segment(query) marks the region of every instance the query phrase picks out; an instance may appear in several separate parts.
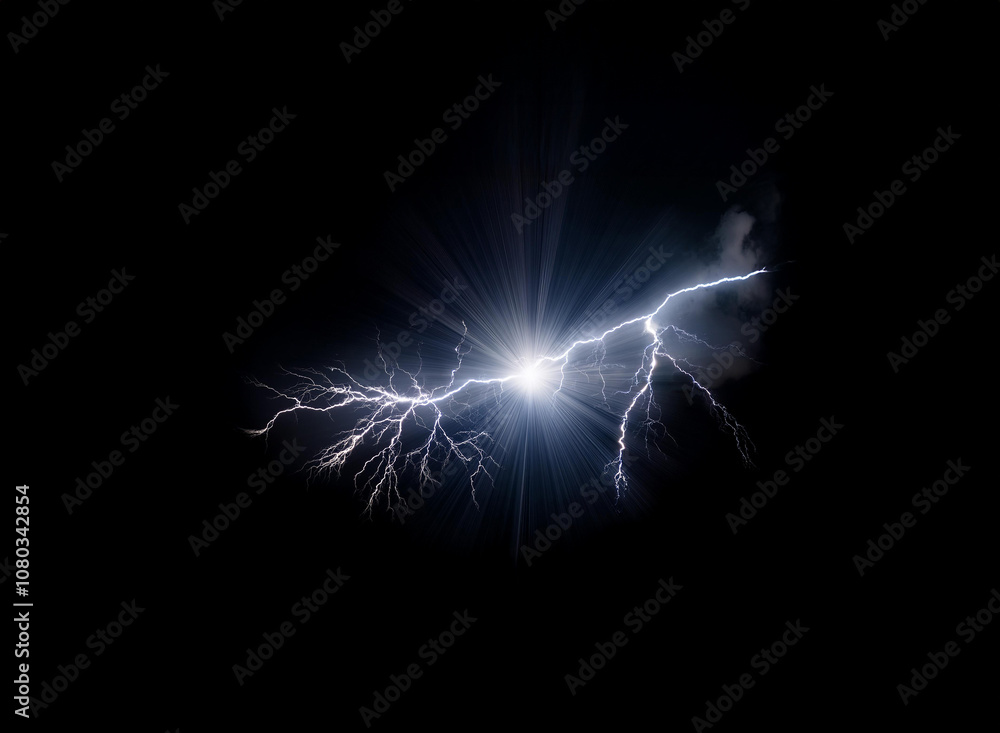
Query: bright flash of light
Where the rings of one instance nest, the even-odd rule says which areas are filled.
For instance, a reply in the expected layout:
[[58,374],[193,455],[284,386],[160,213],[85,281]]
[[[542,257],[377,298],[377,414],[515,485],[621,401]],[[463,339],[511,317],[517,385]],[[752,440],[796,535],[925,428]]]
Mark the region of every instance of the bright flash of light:
[[533,392],[540,386],[541,382],[540,371],[536,363],[528,362],[519,375],[519,380],[529,392]]
[[544,361],[546,360],[527,357],[521,360],[521,366],[511,386],[516,386],[527,395],[552,394],[560,384],[560,371],[553,365]]
[[618,497],[629,487],[625,469],[626,434],[632,425],[649,432],[653,426],[663,427],[651,383],[657,367],[668,363],[678,372],[686,376],[704,397],[722,429],[732,434],[743,460],[748,463],[752,445],[745,430],[691,373],[696,366],[669,353],[666,338],[745,356],[736,346],[715,347],[672,324],[661,325],[668,302],[679,295],[747,280],[768,271],[761,268],[750,273],[697,284],[668,294],[654,311],[623,321],[596,336],[572,342],[562,353],[524,360],[510,373],[500,377],[457,379],[464,359],[471,349],[466,344],[467,328],[454,350],[455,363],[446,382],[432,388],[425,385],[422,362],[411,372],[379,353],[385,374],[384,384],[366,386],[342,366],[327,368],[331,375],[314,370],[286,371],[301,380],[287,391],[280,391],[256,381],[252,382],[291,404],[277,412],[262,428],[246,432],[266,436],[280,419],[308,412],[354,415],[354,426],[335,435],[332,444],[323,449],[309,465],[315,473],[331,472],[339,476],[350,458],[365,445],[372,451],[353,475],[355,488],[367,490],[367,509],[369,513],[383,496],[401,502],[400,485],[405,473],[416,474],[421,487],[437,483],[432,466],[458,460],[467,470],[473,504],[478,481],[493,479],[491,471],[500,467],[490,456],[491,435],[484,429],[472,402],[482,398],[472,395],[486,390],[498,403],[506,386],[515,387],[530,395],[549,393],[554,400],[564,386],[572,355],[591,347],[600,381],[604,407],[611,410],[604,373],[604,339],[638,325],[651,339],[642,351],[628,389],[614,394],[626,396],[627,406],[620,413],[616,456],[605,466],[613,474]]

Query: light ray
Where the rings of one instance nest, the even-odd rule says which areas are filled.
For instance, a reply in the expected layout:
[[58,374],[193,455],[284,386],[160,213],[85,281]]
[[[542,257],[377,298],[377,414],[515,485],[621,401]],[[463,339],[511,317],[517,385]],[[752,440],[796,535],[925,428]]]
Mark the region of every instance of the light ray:
[[[628,390],[618,393],[633,396],[620,416],[616,456],[605,467],[614,477],[618,498],[629,487],[625,467],[626,439],[630,423],[640,421],[649,446],[649,430],[658,425],[669,438],[653,393],[653,377],[657,367],[667,362],[694,383],[723,429],[733,433],[740,456],[748,463],[753,446],[746,431],[715,398],[667,349],[663,335],[670,332],[683,342],[693,342],[714,349],[732,349],[745,356],[738,347],[715,347],[672,324],[658,325],[670,300],[680,295],[749,279],[769,271],[760,268],[747,274],[697,284],[668,294],[654,311],[621,322],[594,337],[575,341],[560,353],[522,360],[517,370],[500,377],[458,379],[466,349],[467,326],[454,350],[457,360],[447,383],[429,389],[421,382],[422,363],[412,373],[379,355],[385,375],[386,386],[368,386],[353,377],[343,365],[327,368],[334,377],[314,370],[284,371],[301,380],[285,393],[256,381],[252,382],[291,404],[277,412],[263,428],[245,431],[253,435],[268,435],[280,419],[300,413],[357,413],[355,425],[341,433],[308,464],[314,473],[340,475],[350,458],[365,445],[371,445],[375,450],[352,476],[356,488],[367,490],[366,511],[371,512],[381,497],[401,501],[400,482],[408,468],[417,474],[421,486],[439,482],[431,468],[433,462],[461,461],[468,474],[472,500],[475,505],[477,483],[492,479],[499,465],[490,455],[491,435],[463,413],[471,412],[471,392],[484,387],[492,389],[498,402],[506,386],[517,386],[533,396],[550,389],[553,400],[564,387],[567,367],[574,351],[592,344],[601,385],[602,404],[610,410],[604,371],[605,339],[640,323],[653,340],[645,346]],[[413,429],[423,436],[415,447],[403,447],[408,441],[405,431]],[[464,425],[464,429],[451,431],[444,426],[446,419]],[[558,387],[545,364],[558,365]]]

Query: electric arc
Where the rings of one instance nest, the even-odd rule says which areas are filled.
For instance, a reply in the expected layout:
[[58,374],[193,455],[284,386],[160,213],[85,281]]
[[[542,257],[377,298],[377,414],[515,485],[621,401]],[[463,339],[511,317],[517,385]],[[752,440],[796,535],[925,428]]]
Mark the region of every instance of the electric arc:
[[[664,319],[669,301],[683,294],[748,280],[769,271],[762,268],[745,274],[692,285],[667,295],[654,311],[622,321],[598,335],[575,341],[560,353],[522,359],[517,368],[500,377],[459,379],[464,358],[472,348],[466,346],[467,327],[454,348],[455,363],[444,383],[430,389],[421,383],[420,370],[410,371],[382,360],[386,375],[385,384],[368,385],[353,376],[343,365],[327,367],[329,374],[311,369],[284,372],[301,380],[285,392],[251,379],[252,383],[291,404],[275,413],[263,428],[245,431],[250,434],[267,436],[280,419],[307,412],[355,414],[355,425],[336,434],[331,444],[320,451],[308,466],[315,472],[339,475],[356,452],[365,460],[353,476],[355,488],[367,490],[366,512],[371,512],[381,498],[403,500],[399,490],[404,477],[414,474],[421,486],[439,482],[432,466],[452,460],[460,461],[467,471],[472,501],[476,506],[476,485],[500,467],[490,454],[491,434],[471,418],[459,417],[460,430],[444,426],[445,419],[467,413],[472,391],[489,389],[502,396],[504,388],[516,387],[528,397],[557,396],[563,389],[571,356],[589,346],[602,355],[605,339],[632,328],[648,335],[628,390],[622,393],[632,397],[618,415],[617,450],[610,447],[611,459],[604,467],[613,475],[618,499],[629,488],[625,467],[626,437],[629,426],[644,411],[646,426],[659,421],[651,412],[657,408],[652,381],[657,368],[665,364],[691,380],[693,387],[707,399],[710,411],[718,418],[721,427],[732,434],[742,459],[749,464],[752,444],[746,431],[691,372],[694,368],[686,359],[670,355],[663,338],[670,333],[680,342],[693,343],[716,351],[733,350],[746,357],[735,345],[714,346]],[[600,355],[596,361],[604,407],[610,409]],[[410,447],[414,432],[421,437]]]

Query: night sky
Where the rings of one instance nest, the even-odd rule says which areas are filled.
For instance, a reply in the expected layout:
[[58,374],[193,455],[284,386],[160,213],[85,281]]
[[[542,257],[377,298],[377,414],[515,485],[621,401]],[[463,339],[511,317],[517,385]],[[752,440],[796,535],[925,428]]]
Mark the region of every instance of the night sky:
[[[995,713],[998,613],[994,315],[997,311],[995,46],[996,5],[870,4],[859,8],[721,0],[678,8],[596,1],[501,4],[336,3],[334,7],[203,0],[178,7],[11,1],[2,4],[5,182],[0,228],[8,287],[10,494],[29,497],[30,531],[9,535],[0,583],[13,602],[30,602],[30,657],[11,659],[11,677],[27,661],[32,706],[16,725],[179,731],[310,727],[461,730],[620,725],[682,730],[942,729]],[[367,386],[387,384],[379,349],[431,387],[447,383],[461,353],[460,378],[498,379],[658,306],[669,292],[763,268],[766,274],[681,297],[658,319],[719,348],[664,332],[664,344],[687,374],[658,359],[651,422],[643,400],[626,428],[627,489],[607,483],[630,384],[651,337],[640,329],[541,374],[538,389],[473,387],[447,408],[446,428],[487,432],[488,478],[460,468],[408,509],[352,479],[383,446],[364,445],[346,460],[342,477],[307,466],[366,413],[349,409],[286,415],[257,437],[303,375],[343,368]],[[15,597],[15,540],[30,538],[30,597]],[[419,476],[398,472],[399,494],[417,496]],[[426,434],[411,421],[402,439],[409,450]]]

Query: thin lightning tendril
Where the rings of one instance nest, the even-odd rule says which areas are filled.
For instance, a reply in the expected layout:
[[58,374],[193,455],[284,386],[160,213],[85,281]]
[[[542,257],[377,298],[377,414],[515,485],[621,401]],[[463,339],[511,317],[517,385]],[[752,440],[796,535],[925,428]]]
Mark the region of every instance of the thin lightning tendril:
[[[354,411],[358,416],[353,427],[335,435],[334,441],[307,464],[313,475],[332,473],[339,477],[349,458],[366,442],[381,448],[365,461],[353,476],[355,488],[367,490],[366,512],[370,514],[381,496],[401,502],[400,479],[408,467],[417,473],[421,488],[439,482],[430,466],[440,461],[442,470],[449,461],[460,461],[468,472],[473,504],[478,508],[475,495],[478,482],[493,479],[492,471],[500,467],[486,452],[492,438],[486,431],[462,430],[450,435],[441,422],[447,417],[455,419],[474,408],[459,397],[476,384],[492,388],[499,403],[504,385],[536,371],[544,362],[560,363],[560,382],[552,398],[562,390],[571,353],[583,345],[593,344],[603,404],[610,409],[604,372],[605,338],[641,321],[654,340],[643,349],[642,359],[627,390],[616,394],[634,395],[622,414],[618,432],[618,454],[604,468],[613,473],[618,498],[629,487],[624,466],[626,431],[640,403],[645,404],[641,426],[648,450],[651,434],[657,426],[672,440],[659,418],[660,410],[653,395],[652,380],[657,367],[664,359],[688,378],[708,402],[710,412],[720,421],[720,428],[732,433],[744,462],[749,463],[753,445],[744,429],[687,368],[694,368],[689,362],[668,354],[663,336],[669,332],[681,342],[696,343],[716,351],[730,351],[749,359],[737,346],[716,347],[673,325],[657,326],[653,322],[670,300],[680,295],[733,282],[744,281],[768,271],[760,268],[748,274],[702,283],[669,294],[653,312],[626,320],[593,337],[576,341],[560,354],[540,357],[520,371],[497,378],[470,378],[456,386],[457,376],[470,349],[463,350],[468,332],[467,326],[455,350],[456,364],[447,383],[427,390],[421,377],[422,361],[418,351],[418,369],[413,373],[385,360],[380,348],[379,359],[388,378],[385,386],[368,386],[355,379],[343,365],[328,368],[338,381],[316,370],[282,371],[301,380],[285,393],[255,380],[250,382],[293,404],[277,412],[263,428],[244,432],[267,436],[281,417],[311,412]],[[409,424],[424,431],[426,436],[415,449],[404,449],[404,428]]]

